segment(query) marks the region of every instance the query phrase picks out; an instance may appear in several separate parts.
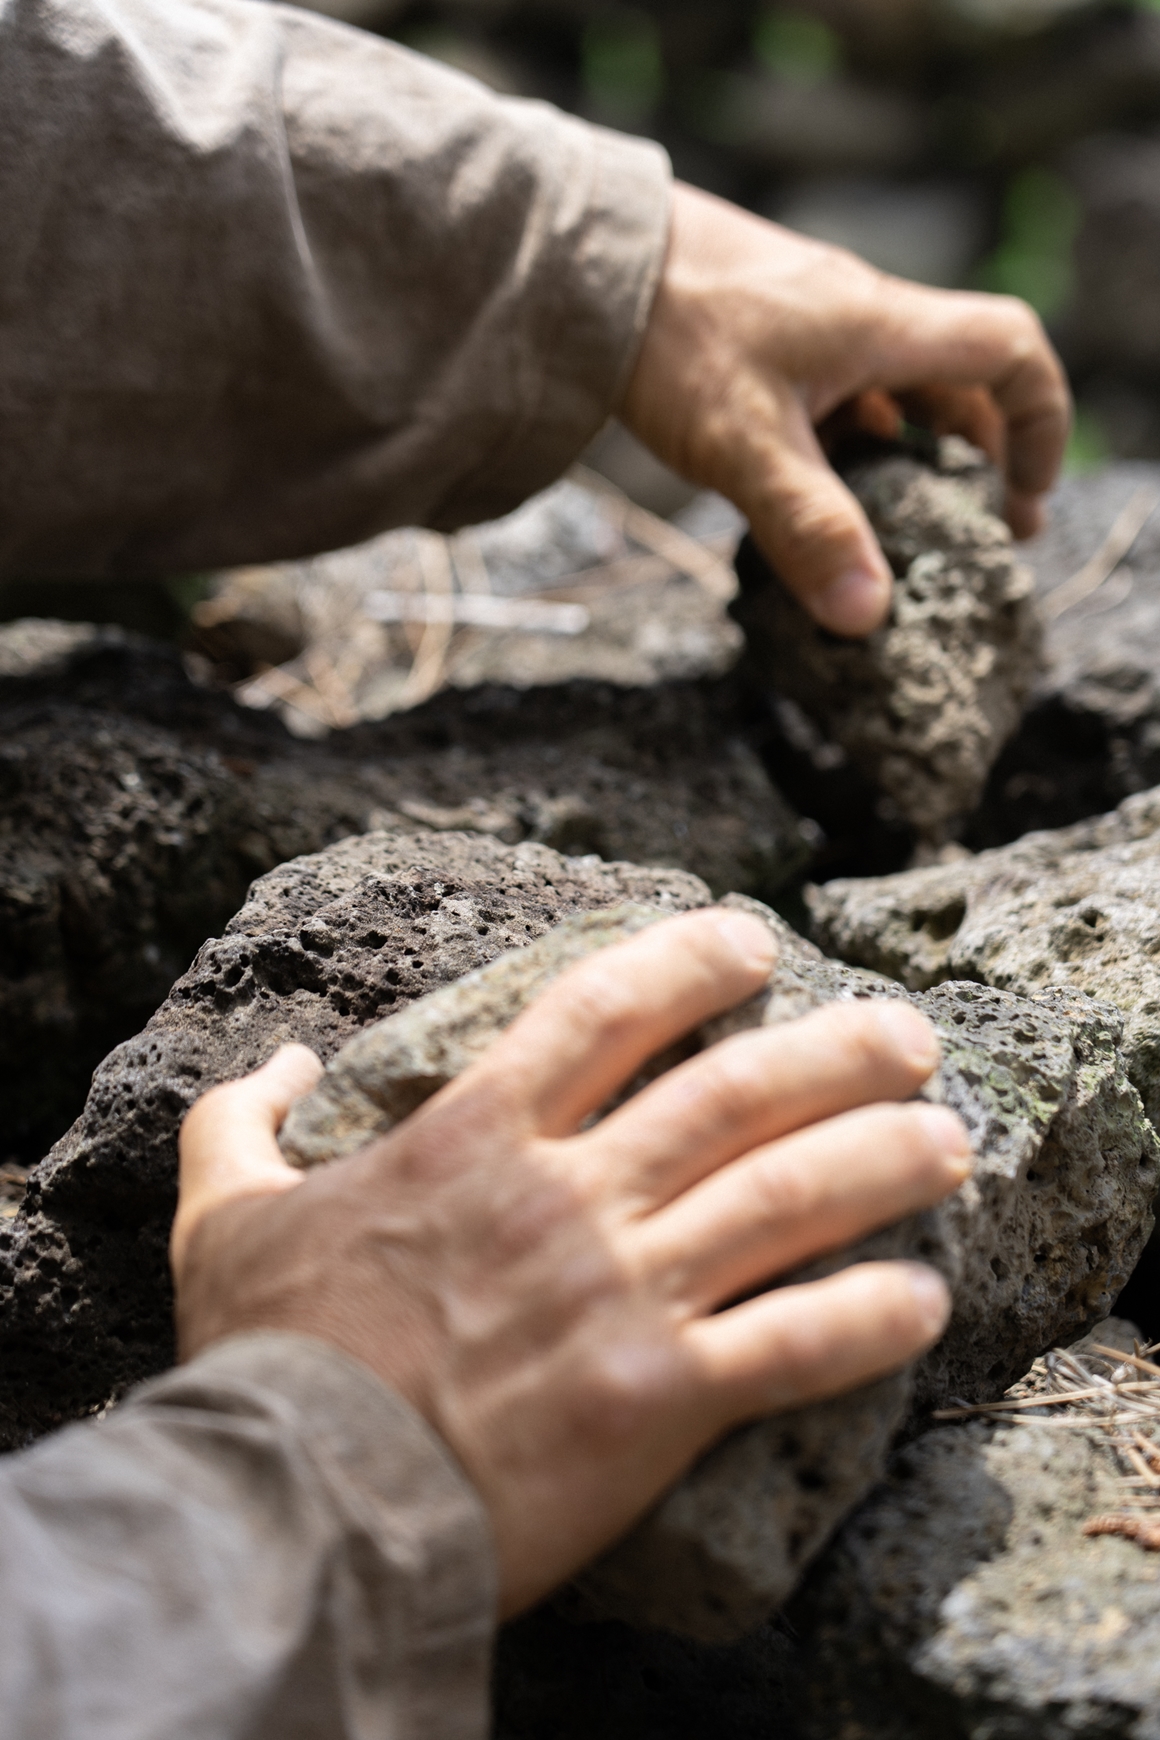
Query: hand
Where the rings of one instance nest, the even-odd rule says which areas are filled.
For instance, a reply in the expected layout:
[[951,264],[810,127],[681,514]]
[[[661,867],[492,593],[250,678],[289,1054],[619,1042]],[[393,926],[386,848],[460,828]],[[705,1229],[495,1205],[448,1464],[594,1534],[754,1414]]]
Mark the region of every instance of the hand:
[[252,1077],[209,1092],[191,1111],[182,1130],[181,1198],[172,1240],[180,1350],[185,1359],[228,1333],[267,1328],[314,1335],[360,1360],[403,1395],[448,1443],[484,1500],[494,1532],[504,1613],[527,1606],[617,1538],[703,1449],[737,1423],[839,1392],[896,1368],[927,1348],[943,1331],[950,1306],[942,1279],[916,1263],[870,1263],[719,1309],[777,1274],[942,1198],[967,1176],[969,1141],[949,1110],[908,1099],[937,1063],[931,1026],[907,1004],[889,1001],[834,1006],[782,1027],[739,1034],[670,1071],[589,1130],[582,1122],[672,1039],[754,993],[768,976],[774,944],[752,917],[712,909],[666,921],[571,968],[473,1066],[390,1134],[351,1157],[304,1175],[283,1163],[274,1134],[291,1101],[315,1083],[320,1064],[305,1047],[285,1047]]
[[1063,370],[1031,308],[1012,298],[934,290],[885,275],[846,251],[802,237],[704,193],[677,184],[667,259],[637,363],[619,414],[640,439],[688,480],[728,495],[749,519],[754,537],[781,577],[821,625],[843,635],[864,635],[880,624],[890,604],[891,574],[864,513],[827,462],[817,429],[842,406],[880,433],[896,430],[903,412],[940,433],[959,432],[989,453],[1008,479],[1007,515],[1016,536],[1028,537],[1043,524],[1041,498],[1056,479],[1070,423],[1070,399]]

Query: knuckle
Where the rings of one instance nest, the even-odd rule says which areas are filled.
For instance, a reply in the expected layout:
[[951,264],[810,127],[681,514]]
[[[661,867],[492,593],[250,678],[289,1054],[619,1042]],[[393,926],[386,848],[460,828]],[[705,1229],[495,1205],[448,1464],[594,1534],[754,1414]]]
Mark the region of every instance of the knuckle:
[[673,1395],[680,1381],[680,1363],[672,1343],[656,1333],[643,1332],[638,1336],[616,1334],[597,1341],[588,1349],[580,1382],[576,1387],[573,1406],[573,1425],[589,1444],[606,1449],[630,1444],[643,1436],[659,1413],[671,1408]]
[[765,1034],[744,1034],[716,1045],[705,1054],[699,1070],[699,1095],[704,1109],[718,1122],[732,1123],[737,1117],[769,1097],[772,1091],[768,1063],[768,1042]]
[[581,965],[559,989],[572,1023],[586,1032],[615,1034],[632,1022],[638,1012],[639,1004],[635,987],[623,972],[597,958]]
[[877,1135],[895,1156],[900,1170],[920,1178],[942,1165],[944,1149],[925,1114],[925,1102],[875,1107],[871,1113],[878,1125]]
[[751,1170],[750,1183],[751,1208],[754,1219],[775,1230],[806,1221],[816,1209],[818,1202],[817,1178],[790,1157],[769,1149],[758,1156]]
[[818,489],[815,494],[803,493],[790,500],[786,508],[785,535],[790,545],[798,550],[846,544],[859,536],[861,529],[860,517],[852,502],[845,502],[834,491]]
[[868,1001],[834,1005],[818,1011],[811,1018],[825,1033],[827,1041],[843,1070],[858,1074],[878,1075],[885,1064],[895,1061],[896,1046],[891,1042],[879,1018],[879,1011]]
[[794,1320],[783,1328],[777,1347],[777,1362],[779,1383],[792,1394],[808,1393],[813,1389],[818,1373],[828,1365],[832,1353],[827,1321],[821,1313],[796,1313]]

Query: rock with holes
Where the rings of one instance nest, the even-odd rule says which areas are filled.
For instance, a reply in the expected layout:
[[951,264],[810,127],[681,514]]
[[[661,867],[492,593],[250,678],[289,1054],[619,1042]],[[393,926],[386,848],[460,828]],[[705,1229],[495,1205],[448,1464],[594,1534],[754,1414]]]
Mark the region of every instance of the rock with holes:
[[815,933],[824,948],[850,962],[889,974],[916,991],[948,980],[968,978],[1028,995],[1053,987],[1069,987],[1117,1006],[1125,1018],[1123,1047],[1130,1075],[1153,1121],[1160,1119],[1160,792],[1160,788],[1131,798],[1109,815],[1053,832],[1032,834],[1017,843],[953,863],[880,878],[831,882],[808,893]]
[[528,838],[570,853],[661,864],[703,875],[713,888],[767,894],[808,857],[808,840],[744,740],[730,694],[720,686],[691,684],[628,692],[581,684],[520,694],[504,689],[444,695],[412,714],[311,742],[297,741],[275,720],[192,683],[174,652],[116,631],[27,620],[0,630],[0,1119],[9,1151],[35,1161],[81,1109],[92,1071],[112,1046],[146,1022],[207,935],[217,934],[241,904],[253,875],[351,834],[393,826],[412,832],[478,831],[513,845]]
[[1132,794],[1160,782],[1160,465],[1129,461],[1065,479],[1052,498],[1046,531],[1020,552],[1036,578],[1036,596],[1045,614],[1045,662],[1018,732],[997,762],[983,805],[967,836],[969,845],[987,847],[1015,839],[1031,829],[1056,828],[1110,809]]
[[[744,1428],[704,1458],[632,1535],[578,1581],[568,1600],[583,1613],[685,1632],[708,1642],[737,1635],[781,1602],[837,1523],[872,1487],[908,1407],[921,1410],[954,1394],[998,1395],[1048,1344],[1075,1335],[1107,1313],[1135,1264],[1151,1226],[1149,1206],[1160,1177],[1160,1152],[1116,1049],[1122,1023],[1116,1011],[1061,989],[1031,999],[961,983],[915,997],[943,1035],[944,1062],[932,1091],[965,1117],[979,1156],[976,1174],[950,1202],[809,1271],[823,1273],[853,1257],[913,1255],[935,1264],[951,1282],[956,1305],[949,1334],[915,1370],[849,1396]],[[319,1087],[295,1107],[283,1130],[283,1147],[297,1164],[319,1164],[385,1132],[474,1060],[554,976],[583,955],[656,920],[658,911],[635,905],[566,921],[551,933],[361,1032],[333,1058]],[[838,999],[904,996],[896,984],[829,962],[756,902],[730,899],[764,916],[779,941],[780,959],[768,989],[749,1005],[708,1025],[697,1038],[702,1046],[750,1026],[776,1024]]]
[[686,873],[566,858],[536,843],[510,847],[480,836],[379,833],[345,841],[317,855],[300,858],[259,879],[221,937],[207,942],[142,1032],[113,1051],[96,1072],[83,1114],[32,1175],[21,1214],[0,1224],[0,1442],[10,1446],[92,1407],[171,1361],[172,1337],[166,1246],[175,1197],[177,1128],[186,1109],[205,1088],[253,1068],[286,1040],[302,1040],[327,1059],[362,1027],[518,945],[528,943],[568,915],[630,901],[671,913],[707,902],[706,885]]
[[805,714],[831,746],[869,776],[893,811],[913,827],[928,850],[954,838],[977,804],[997,755],[1018,724],[1040,661],[1041,631],[1032,600],[1032,576],[1015,558],[1009,531],[999,516],[1002,495],[997,476],[976,451],[957,439],[947,439],[930,463],[900,451],[849,466],[846,479],[866,510],[897,577],[891,615],[885,626],[866,640],[844,641],[822,631],[767,569],[752,544],[745,545],[737,563],[743,591],[735,610],[748,635],[752,668],[760,683]]
[[[1099,1430],[976,1421],[933,1430],[896,1453],[883,1484],[841,1532],[817,1567],[790,1615],[802,1645],[792,1700],[803,1740],[1024,1740],[1067,1740],[1096,1735],[1113,1740],[1155,1740],[1160,1733],[1160,1576],[1155,1557],[1124,1537],[1083,1535],[1086,1520],[1123,1509],[1125,1496],[1119,1464]],[[1093,1339],[1132,1350],[1132,1326],[1107,1323]]]

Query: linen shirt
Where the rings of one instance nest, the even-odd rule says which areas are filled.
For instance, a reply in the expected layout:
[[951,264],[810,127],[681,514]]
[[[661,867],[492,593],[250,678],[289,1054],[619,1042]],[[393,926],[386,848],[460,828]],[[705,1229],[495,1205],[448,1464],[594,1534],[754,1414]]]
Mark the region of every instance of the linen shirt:
[[[392,43],[262,0],[0,0],[0,576],[167,574],[334,549],[403,523],[445,529],[499,515],[557,477],[607,417],[627,384],[663,263],[669,208],[668,162],[657,146],[596,129],[540,103],[503,98]],[[0,1464],[0,1725],[7,1740],[475,1740],[485,1734],[495,1571],[483,1508],[444,1444],[367,1370],[319,1342],[275,1334],[233,1338],[140,1390],[102,1421],[75,1426]]]

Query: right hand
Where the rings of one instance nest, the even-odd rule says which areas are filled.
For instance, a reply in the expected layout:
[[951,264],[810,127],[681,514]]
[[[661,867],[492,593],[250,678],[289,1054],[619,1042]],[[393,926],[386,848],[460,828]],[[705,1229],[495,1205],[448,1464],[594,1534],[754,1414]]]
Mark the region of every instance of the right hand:
[[828,1007],[788,1025],[738,1034],[674,1069],[589,1129],[584,1120],[669,1042],[760,989],[773,961],[770,932],[750,916],[712,909],[663,922],[576,965],[558,979],[473,1066],[386,1137],[353,1156],[303,1175],[281,1159],[275,1133],[292,1100],[318,1080],[319,1061],[303,1047],[285,1047],[251,1077],[211,1091],[191,1111],[182,1130],[181,1196],[172,1245],[182,1357],[234,1332],[278,1328],[322,1339],[361,1361],[402,1394],[446,1441],[481,1494],[493,1525],[504,1613],[525,1608],[615,1540],[706,1447],[738,1423],[834,1394],[897,1368],[929,1347],[945,1328],[950,1306],[942,1279],[917,1263],[872,1263],[728,1304],[777,1275],[939,1200],[962,1183],[970,1167],[968,1135],[950,1110],[910,1099],[938,1062],[937,1040],[925,1018],[901,1001],[859,1002]]
[[1060,469],[1072,408],[1062,367],[1032,309],[1013,298],[933,289],[883,274],[849,252],[794,233],[702,191],[676,183],[668,249],[660,282],[619,416],[658,456],[691,482],[721,491],[745,513],[756,542],[789,589],[821,625],[841,635],[864,636],[885,620],[892,593],[892,575],[862,507],[828,463],[820,435],[835,412],[886,435],[898,433],[902,411],[940,433],[959,433],[985,449],[1007,478],[1007,517],[1017,538],[1031,536],[1043,523],[1043,499]]

